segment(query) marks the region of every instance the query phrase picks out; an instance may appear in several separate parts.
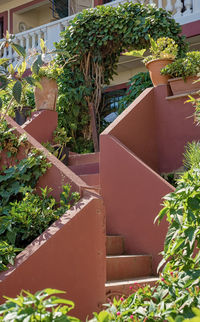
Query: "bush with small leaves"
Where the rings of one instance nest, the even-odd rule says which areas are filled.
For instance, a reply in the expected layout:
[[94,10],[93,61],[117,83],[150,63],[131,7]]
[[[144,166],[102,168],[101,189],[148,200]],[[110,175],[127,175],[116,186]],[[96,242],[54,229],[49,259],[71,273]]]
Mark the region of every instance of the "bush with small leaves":
[[66,292],[54,289],[46,288],[45,290],[39,291],[34,294],[27,291],[23,291],[15,298],[4,297],[8,300],[4,304],[0,305],[0,321],[11,321],[9,322],[21,321],[38,322],[36,321],[53,322],[66,322],[70,321],[79,322],[80,320],[74,317],[69,316],[68,313],[76,307],[72,301],[56,296],[59,294],[63,294]]

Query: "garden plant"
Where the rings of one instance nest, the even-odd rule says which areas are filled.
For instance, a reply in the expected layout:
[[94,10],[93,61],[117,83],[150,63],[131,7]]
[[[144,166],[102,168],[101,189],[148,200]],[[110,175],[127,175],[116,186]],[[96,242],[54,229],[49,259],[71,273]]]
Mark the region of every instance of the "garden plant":
[[62,294],[66,292],[58,290],[48,288],[33,294],[27,291],[23,291],[14,299],[6,297],[7,301],[2,305],[0,307],[0,321],[23,321],[35,322],[37,321],[53,322],[81,321],[74,317],[69,316],[68,314],[74,307],[74,302],[58,297],[58,294]]
[[121,114],[125,108],[126,108],[143,92],[146,88],[153,87],[149,74],[149,72],[140,72],[132,77],[129,82],[128,84],[128,88],[126,92],[124,97],[119,101],[119,106],[117,112],[119,114]]
[[200,71],[200,52],[198,51],[194,51],[186,53],[185,57],[175,60],[172,64],[168,65],[161,70],[161,74],[165,75],[169,75],[172,78],[180,77],[184,79],[184,80],[188,77],[193,76],[197,76]]
[[[7,34],[2,46],[7,47],[10,45],[19,55],[21,61],[16,69],[11,65],[7,59],[0,59],[0,80],[1,94],[10,97],[10,101],[6,106],[2,106],[0,120],[0,159],[1,163],[0,172],[0,271],[7,269],[8,264],[14,264],[14,259],[17,253],[19,252],[29,244],[72,206],[79,198],[79,194],[71,191],[70,185],[63,186],[63,190],[58,204],[51,195],[51,190],[47,187],[41,190],[40,196],[36,194],[36,187],[38,180],[47,170],[50,166],[42,152],[32,148],[27,139],[26,135],[18,135],[14,128],[9,126],[6,120],[6,116],[13,103],[21,104],[26,93],[28,83],[32,86],[37,86],[37,81],[31,76],[24,77],[26,66],[25,57],[25,49],[13,43],[14,36]],[[39,73],[40,68],[40,54],[33,63],[33,69]],[[56,133],[61,135],[63,139],[63,135],[57,128]],[[4,100],[5,105],[7,100]]]
[[[8,263],[13,264],[16,253],[20,251],[29,244],[73,205],[79,198],[79,194],[75,192],[71,192],[70,185],[63,186],[63,191],[60,198],[60,203],[57,203],[54,198],[50,195],[51,191],[48,187],[41,189],[41,196],[37,195],[35,189],[37,183],[40,176],[44,174],[50,165],[42,153],[30,147],[25,135],[17,136],[13,128],[9,128],[6,120],[2,120],[0,126],[0,148],[2,163],[0,173],[0,270],[6,269]],[[18,155],[21,148],[24,152],[23,159],[19,162]]]

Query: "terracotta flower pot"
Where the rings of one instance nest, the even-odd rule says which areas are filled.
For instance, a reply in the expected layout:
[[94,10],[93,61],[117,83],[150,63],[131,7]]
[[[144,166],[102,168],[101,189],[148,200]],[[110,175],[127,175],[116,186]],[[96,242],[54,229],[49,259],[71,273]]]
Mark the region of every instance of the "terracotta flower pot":
[[36,86],[34,96],[35,94],[35,99],[36,109],[39,110],[45,109],[48,110],[55,110],[56,108],[56,104],[58,92],[58,87],[56,81],[52,79],[49,79],[45,77],[42,77],[40,81],[42,88],[37,87]]
[[160,70],[166,66],[167,65],[173,62],[173,60],[167,59],[157,59],[149,62],[145,65],[146,67],[149,71],[152,82],[154,86],[154,87],[159,85],[168,84],[168,82],[169,76],[160,74]]
[[168,81],[170,85],[173,95],[183,94],[186,93],[191,93],[200,90],[200,82],[197,82],[193,83],[199,78],[196,76],[192,76],[185,79],[187,80],[182,79],[184,78],[177,78],[169,79]]

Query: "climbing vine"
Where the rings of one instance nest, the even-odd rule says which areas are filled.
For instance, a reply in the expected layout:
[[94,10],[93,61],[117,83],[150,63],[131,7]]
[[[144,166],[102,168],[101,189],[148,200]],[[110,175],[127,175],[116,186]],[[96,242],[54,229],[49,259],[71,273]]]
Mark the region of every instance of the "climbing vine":
[[[175,22],[170,13],[150,5],[143,5],[130,2],[115,7],[107,6],[100,6],[96,8],[82,11],[71,21],[68,27],[62,34],[62,39],[56,46],[59,51],[61,49],[66,51],[65,63],[70,58],[69,63],[65,65],[64,72],[60,78],[60,95],[58,104],[59,118],[61,125],[65,127],[73,139],[74,147],[77,151],[76,143],[78,138],[83,138],[89,141],[93,139],[95,152],[98,150],[98,129],[100,122],[99,106],[101,101],[102,89],[104,85],[108,85],[116,72],[118,61],[121,53],[126,50],[149,48],[150,37],[156,39],[163,36],[173,38],[179,46],[179,56],[181,56],[187,47],[183,36],[180,36],[181,28],[179,24]],[[63,60],[63,53],[58,59],[60,64]]]

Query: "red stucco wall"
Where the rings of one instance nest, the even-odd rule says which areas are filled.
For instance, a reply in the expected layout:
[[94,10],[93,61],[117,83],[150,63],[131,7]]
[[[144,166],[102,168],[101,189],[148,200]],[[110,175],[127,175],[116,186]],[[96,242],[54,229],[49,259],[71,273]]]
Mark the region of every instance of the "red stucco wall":
[[153,254],[153,265],[154,273],[156,273],[156,266],[159,260],[158,254],[163,248],[164,239],[167,228],[167,224],[163,221],[159,228],[153,224],[154,219],[161,208],[162,197],[174,189],[154,171],[161,172],[170,172],[178,168],[182,165],[182,154],[186,143],[195,139],[200,139],[200,127],[194,125],[192,116],[193,108],[191,104],[184,104],[187,97],[171,100],[165,98],[171,94],[170,88],[164,84],[155,88],[147,89],[101,134],[100,165],[100,177],[102,192],[106,209],[107,223],[107,233],[112,234],[118,234],[125,237],[125,247],[128,254]]
[[162,86],[154,89],[155,96],[154,107],[156,111],[156,118],[157,138],[159,161],[159,172],[171,172],[177,169],[182,166],[183,154],[185,145],[189,142],[200,139],[200,126],[197,126],[194,122],[193,114],[194,112],[194,108],[191,103],[186,103],[188,97],[186,96],[171,100],[167,100],[166,98],[169,94],[167,86]]
[[37,111],[33,113],[31,117],[26,123],[22,125],[22,128],[26,131],[40,143],[49,142],[51,142],[53,137],[53,131],[56,129],[58,120],[58,116],[56,111],[44,110],[40,110],[42,111]]
[[103,133],[105,135],[110,134],[117,138],[127,147],[146,163],[156,171],[158,170],[159,163],[158,159],[157,144],[156,121],[155,117],[154,94],[154,89],[150,88],[145,91],[108,127]]
[[54,288],[66,291],[68,294],[61,296],[74,301],[76,305],[75,310],[70,314],[78,317],[84,321],[86,316],[99,309],[99,305],[105,302],[105,231],[104,210],[101,199],[93,197],[89,195],[83,199],[71,210],[64,215],[31,244],[18,256],[14,267],[7,271],[0,274],[0,298],[2,303],[2,296],[15,297],[23,289],[33,292],[46,288]]
[[[101,198],[94,192],[88,192],[80,188],[83,186],[88,186],[84,182],[59,160],[48,152],[45,148],[9,117],[6,118],[9,124],[17,130],[15,130],[19,135],[26,133],[29,142],[31,146],[42,151],[52,165],[47,171],[45,175],[40,178],[38,184],[38,188],[47,186],[53,188],[52,194],[58,201],[63,184],[70,183],[73,191],[81,191],[83,196],[79,203],[71,210],[64,215],[40,236],[21,253],[17,256],[16,265],[5,272],[0,274],[0,297],[3,302],[2,295],[12,296],[16,296],[23,288],[32,292],[48,287],[55,288],[67,291],[66,298],[74,300],[77,307],[73,313],[85,321],[86,316],[97,310],[99,305],[104,302],[105,290],[105,280],[106,276],[105,267],[105,216],[104,209]],[[24,154],[19,154],[18,159],[22,158]]]
[[174,189],[147,166],[128,149],[115,138],[110,135],[101,135],[101,142],[100,167],[101,181],[101,185],[104,202],[106,208],[107,228],[107,234],[115,235],[123,235],[125,243],[125,250],[127,254],[149,254],[153,255],[153,271],[156,275],[156,268],[161,256],[157,255],[163,248],[163,244],[167,226],[164,222],[159,226],[153,224],[154,219],[160,209],[161,197]]

